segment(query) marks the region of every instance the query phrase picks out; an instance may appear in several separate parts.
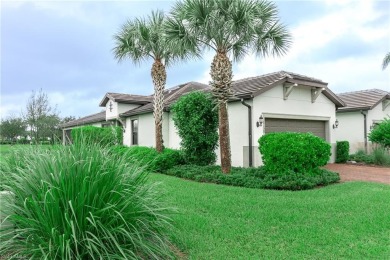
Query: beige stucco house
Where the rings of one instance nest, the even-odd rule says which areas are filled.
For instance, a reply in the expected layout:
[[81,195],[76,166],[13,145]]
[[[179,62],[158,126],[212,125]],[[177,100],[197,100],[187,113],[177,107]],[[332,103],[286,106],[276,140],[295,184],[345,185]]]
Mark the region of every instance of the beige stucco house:
[[[335,132],[339,130],[332,128],[336,121],[336,110],[344,106],[344,102],[327,87],[328,84],[321,80],[289,72],[281,71],[260,76],[234,81],[232,87],[234,95],[228,104],[230,137],[233,166],[258,166],[262,164],[258,148],[258,140],[264,133],[284,131],[310,132],[322,138],[331,144],[334,150],[336,139]],[[92,124],[98,126],[113,124],[123,126],[124,134],[123,143],[128,146],[134,145],[151,146],[155,145],[153,109],[153,96],[147,96],[107,93],[99,105],[105,109],[105,114],[100,113],[76,120],[63,125],[64,133],[69,132],[73,128],[81,125]],[[195,82],[190,82],[165,90],[165,105],[163,117],[163,140],[166,147],[180,149],[180,138],[173,122],[170,107],[180,96],[195,90],[208,91],[210,86]],[[330,161],[334,161],[333,155]]]
[[359,150],[369,151],[372,145],[368,139],[368,135],[373,128],[385,118],[390,116],[390,92],[378,89],[369,89],[371,90],[366,90],[337,94],[345,102],[346,106],[338,108],[336,115],[339,122],[339,126],[335,133],[336,140],[341,141],[345,140],[350,142],[350,153],[354,153]]

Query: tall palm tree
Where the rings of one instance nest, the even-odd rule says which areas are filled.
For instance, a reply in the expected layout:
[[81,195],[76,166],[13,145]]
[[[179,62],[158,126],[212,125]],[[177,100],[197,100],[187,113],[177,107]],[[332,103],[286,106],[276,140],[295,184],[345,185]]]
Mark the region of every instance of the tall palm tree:
[[390,52],[388,53],[387,53],[383,60],[382,67],[383,70],[385,70],[390,62]]
[[230,173],[231,160],[227,103],[232,95],[231,89],[232,77],[232,63],[228,57],[233,56],[234,61],[239,61],[249,53],[254,52],[261,57],[265,57],[269,55],[283,55],[290,46],[291,38],[285,27],[279,23],[276,5],[268,2],[259,0],[184,0],[176,4],[168,19],[166,31],[168,39],[175,42],[182,41],[189,45],[194,43],[205,48],[215,50],[215,55],[210,69],[212,92],[218,102],[219,112],[219,127],[221,164],[223,173]]
[[172,61],[180,59],[188,59],[191,55],[191,51],[195,54],[196,46],[183,48],[174,42],[168,43],[165,36],[164,29],[164,24],[166,21],[163,11],[155,11],[145,19],[128,20],[122,27],[119,33],[114,36],[115,42],[114,52],[115,58],[119,61],[129,58],[134,64],[138,64],[149,59],[153,61],[151,71],[151,75],[154,87],[154,109],[155,127],[156,149],[159,153],[163,150],[162,127],[162,119],[164,103],[164,91],[167,77],[166,68]]

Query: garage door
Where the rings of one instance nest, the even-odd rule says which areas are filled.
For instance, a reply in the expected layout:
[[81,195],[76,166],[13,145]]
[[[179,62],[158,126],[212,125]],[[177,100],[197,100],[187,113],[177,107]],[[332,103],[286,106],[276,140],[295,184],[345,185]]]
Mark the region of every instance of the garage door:
[[287,132],[285,131],[294,132],[310,132],[317,136],[322,137],[320,138],[326,139],[325,130],[325,121],[305,120],[288,119],[284,119],[266,118],[265,121],[265,133],[278,132]]

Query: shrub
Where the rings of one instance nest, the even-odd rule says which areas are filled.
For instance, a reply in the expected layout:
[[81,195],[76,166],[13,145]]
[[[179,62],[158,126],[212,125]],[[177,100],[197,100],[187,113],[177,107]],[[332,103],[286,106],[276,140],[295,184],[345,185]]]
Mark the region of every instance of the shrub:
[[119,127],[110,126],[112,127],[103,127],[85,126],[81,127],[72,129],[71,134],[72,139],[74,144],[81,143],[88,145],[91,144],[98,144],[102,146],[106,146],[119,145],[123,143],[123,136],[122,129]]
[[374,149],[372,153],[372,156],[374,164],[388,166],[390,166],[390,156],[389,152],[385,148],[379,147],[375,149]]
[[368,137],[371,142],[374,142],[379,144],[383,146],[384,147],[390,147],[390,118],[385,118],[380,124],[376,125],[374,129],[369,133]]
[[374,159],[372,155],[368,154],[363,150],[358,150],[355,154],[351,154],[350,156],[350,160],[358,162],[363,162],[368,164],[372,164],[374,163]]
[[13,203],[7,202],[13,213],[8,219],[15,226],[13,230],[1,229],[0,255],[17,258],[42,259],[161,259],[172,257],[165,233],[170,225],[168,215],[170,211],[161,201],[156,185],[148,182],[146,173],[126,159],[111,156],[107,149],[102,149],[95,144],[65,146],[50,150],[35,148],[19,150],[2,162],[1,171],[6,173],[7,179],[6,189],[15,195]]
[[160,172],[164,172],[174,166],[184,164],[184,160],[183,156],[181,152],[173,149],[165,148],[162,153],[158,153],[154,148],[149,147],[135,146],[129,147],[121,146],[117,146],[112,149],[113,152],[118,155],[126,158],[130,161],[136,162],[142,166],[149,171]]
[[340,180],[338,173],[333,172],[322,169],[313,170],[309,173],[294,173],[290,172],[285,174],[276,173],[270,173],[263,168],[265,167],[255,168],[244,168],[232,167],[231,173],[228,175],[222,173],[220,166],[206,166],[185,165],[173,167],[165,173],[169,175],[192,180],[199,182],[213,183],[234,186],[253,188],[288,190],[301,190],[310,189],[320,185],[326,185],[337,182]]
[[347,141],[337,141],[336,144],[336,163],[345,163],[349,158],[349,142]]
[[218,126],[218,117],[217,110],[214,109],[215,105],[211,96],[211,95],[201,92],[195,92],[182,96],[172,107],[174,123],[178,130],[178,133],[181,138],[181,146],[186,162],[190,164],[203,165],[209,165],[215,163],[216,157],[215,150],[218,144],[218,134],[217,130]]
[[320,138],[312,134],[306,133],[281,132],[279,133],[270,133],[262,136],[259,140],[259,148],[265,168],[270,172],[275,173],[279,172],[283,174],[287,172],[302,173],[311,172],[312,170],[324,165],[327,163],[331,154],[330,150],[331,146]]

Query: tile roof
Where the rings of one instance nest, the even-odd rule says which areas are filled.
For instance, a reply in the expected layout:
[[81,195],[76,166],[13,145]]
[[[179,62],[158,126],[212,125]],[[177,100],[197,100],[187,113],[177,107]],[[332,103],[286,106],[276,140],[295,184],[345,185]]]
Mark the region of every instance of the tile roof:
[[333,102],[335,103],[337,107],[341,107],[345,105],[343,101],[327,87],[328,83],[322,81],[322,80],[310,77],[295,73],[284,71],[280,71],[255,77],[247,78],[235,81],[232,84],[232,89],[235,97],[240,98],[246,96],[256,96],[279,84],[283,84],[285,82],[292,83],[296,83],[300,85],[305,85],[311,87],[319,87],[324,88],[323,94]]
[[60,125],[60,128],[64,128],[78,126],[93,123],[104,121],[106,120],[106,113],[107,112],[104,111],[94,114],[81,118],[65,123]]
[[99,106],[104,107],[105,107],[107,103],[110,99],[114,101],[115,102],[121,103],[140,104],[145,104],[151,102],[153,98],[152,96],[134,95],[130,94],[114,93],[108,92],[103,98],[99,105]]
[[[165,90],[164,93],[164,110],[168,110],[171,105],[181,96],[184,94],[188,93],[195,90],[206,90],[210,88],[208,85],[196,82],[187,82],[189,83],[182,84]],[[151,112],[153,111],[153,101],[149,103],[142,106],[125,112],[119,115],[124,117],[128,116],[141,114]],[[153,99],[153,95],[149,96]]]
[[232,85],[232,89],[235,96],[252,95],[257,92],[266,87],[272,86],[282,82],[296,79],[297,80],[303,81],[320,84],[325,87],[328,84],[318,79],[314,78],[294,73],[290,72],[282,71],[278,71],[280,72],[276,72],[254,77],[246,78],[234,81],[233,81]]
[[378,89],[370,89],[368,90],[364,90],[351,92],[341,93],[337,95],[346,103],[346,107],[339,108],[339,111],[349,111],[365,109],[371,109],[381,102],[382,100],[386,99],[390,99],[390,92]]

